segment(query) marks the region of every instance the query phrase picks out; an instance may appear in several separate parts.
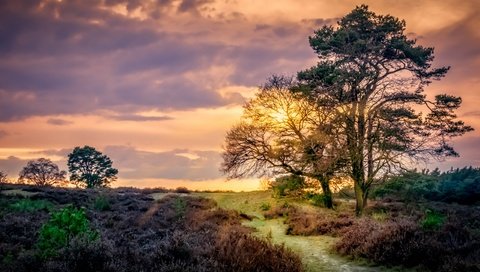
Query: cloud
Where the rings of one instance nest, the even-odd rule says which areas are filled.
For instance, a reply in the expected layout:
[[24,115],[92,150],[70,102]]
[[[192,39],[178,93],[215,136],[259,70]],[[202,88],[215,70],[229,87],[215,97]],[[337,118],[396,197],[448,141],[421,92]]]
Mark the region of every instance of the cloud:
[[57,118],[49,118],[47,121],[47,123],[52,125],[59,126],[64,126],[69,125],[74,123],[71,121],[66,120]]
[[0,138],[6,137],[8,134],[9,133],[4,130],[0,130]]
[[115,167],[119,169],[119,178],[132,179],[153,179],[151,178],[164,179],[197,180],[214,179],[222,176],[218,170],[221,162],[221,157],[219,153],[215,151],[195,151],[182,149],[160,152],[141,151],[129,146],[109,146],[104,149],[104,154],[108,155],[112,160]]
[[178,8],[178,11],[181,12],[191,12],[197,14],[198,14],[200,9],[201,9],[207,4],[213,2],[212,0],[183,0],[180,4]]
[[116,115],[108,116],[108,118],[109,118],[120,121],[137,121],[141,122],[152,121],[159,121],[172,120],[175,118],[168,116],[145,116],[133,114],[124,114],[122,115]]
[[480,111],[471,111],[464,113],[463,116],[468,116],[466,117],[471,116],[480,116]]
[[[294,22],[270,25],[260,32],[254,26],[263,24],[248,19],[239,12],[219,12],[213,6],[217,3],[207,0],[161,1],[157,3],[145,1],[35,1],[20,0],[15,3],[2,3],[0,9],[0,58],[0,121],[22,120],[29,117],[67,114],[72,115],[89,113],[101,110],[117,111],[119,115],[133,116],[137,111],[152,110],[191,110],[201,108],[213,108],[242,103],[242,99],[220,95],[219,89],[231,85],[258,86],[272,73],[293,73],[305,65],[305,59],[313,58],[305,37],[312,31],[307,24]],[[203,82],[218,82],[218,74],[204,74],[211,66],[231,67],[231,73],[221,82],[214,85]],[[300,50],[298,44],[303,44]]]
[[4,159],[0,159],[0,171],[4,172],[5,174],[6,172],[9,177],[10,178],[16,178],[18,174],[25,165],[27,164],[28,160],[23,160],[19,158],[14,156],[10,156],[10,157]]

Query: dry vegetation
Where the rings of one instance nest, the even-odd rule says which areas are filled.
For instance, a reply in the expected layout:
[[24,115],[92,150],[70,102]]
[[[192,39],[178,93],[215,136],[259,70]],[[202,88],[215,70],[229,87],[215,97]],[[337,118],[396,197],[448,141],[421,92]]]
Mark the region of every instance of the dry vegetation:
[[412,203],[377,201],[366,211],[368,215],[361,218],[353,217],[353,207],[345,207],[339,207],[339,211],[323,210],[314,212],[299,206],[277,206],[266,212],[264,217],[269,218],[285,217],[285,222],[288,226],[287,233],[293,235],[326,235],[340,237],[334,246],[334,250],[340,254],[357,259],[366,259],[377,264],[392,266],[414,267],[419,270],[436,271],[480,271],[480,208],[476,206],[468,206],[436,202]]
[[[250,235],[251,230],[241,225],[238,212],[217,208],[214,201],[198,197],[184,196],[167,196],[155,202],[148,193],[163,192],[159,190],[120,189],[99,191],[33,187],[27,186],[2,185],[3,189],[14,189],[38,193],[28,198],[17,195],[0,194],[0,253],[1,271],[302,271],[302,265],[298,256],[282,246],[275,245]],[[98,239],[90,241],[80,238],[72,239],[54,255],[46,258],[39,252],[38,242],[40,229],[49,219],[51,214],[68,205],[84,208],[90,227],[98,233]]]

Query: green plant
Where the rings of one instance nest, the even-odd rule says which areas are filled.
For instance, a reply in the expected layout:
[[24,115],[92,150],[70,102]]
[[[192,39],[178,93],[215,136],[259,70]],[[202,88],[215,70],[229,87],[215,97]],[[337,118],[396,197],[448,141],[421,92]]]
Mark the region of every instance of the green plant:
[[388,217],[388,214],[384,211],[383,210],[376,212],[372,213],[371,217],[375,220],[380,222],[384,222]]
[[260,209],[263,211],[267,211],[271,209],[271,205],[268,203],[263,203],[260,205]]
[[444,215],[438,212],[429,210],[427,209],[425,213],[425,218],[421,221],[421,225],[423,229],[428,230],[433,230],[438,229],[442,226],[446,219]]
[[108,197],[107,197],[103,195],[100,195],[96,198],[95,199],[93,205],[94,209],[100,211],[106,211],[111,210],[111,206]]
[[273,191],[273,196],[276,197],[282,197],[288,195],[300,194],[302,189],[305,187],[305,181],[304,177],[296,175],[286,175],[288,176],[283,176],[275,179],[275,181],[270,184],[271,187]]
[[37,200],[33,200],[28,198],[23,198],[25,199],[21,199],[16,202],[9,205],[9,208],[14,211],[21,212],[33,212],[37,211],[42,210],[50,211],[53,207],[52,203],[46,200],[41,199]]
[[313,194],[309,196],[310,202],[315,206],[323,207],[325,202],[325,196],[322,194]]
[[177,197],[174,201],[174,206],[175,214],[177,218],[181,218],[185,216],[187,204],[185,200],[181,197]]
[[51,217],[48,222],[44,224],[40,230],[37,246],[41,257],[46,258],[56,255],[59,249],[66,247],[73,238],[76,238],[82,240],[87,243],[98,239],[98,232],[92,229],[83,209],[79,209],[69,206],[59,211],[52,213]]

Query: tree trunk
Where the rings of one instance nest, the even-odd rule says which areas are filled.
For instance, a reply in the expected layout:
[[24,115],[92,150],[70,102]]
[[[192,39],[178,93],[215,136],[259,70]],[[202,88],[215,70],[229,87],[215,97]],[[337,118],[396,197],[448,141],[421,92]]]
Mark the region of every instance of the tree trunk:
[[354,188],[356,200],[356,207],[355,211],[357,216],[362,216],[363,214],[364,209],[367,205],[368,201],[368,189],[363,188],[363,187],[359,182],[355,180],[354,183]]
[[326,208],[333,209],[333,201],[332,192],[329,185],[329,179],[325,177],[320,177],[319,179],[322,189],[324,197],[323,202],[324,200],[324,205]]

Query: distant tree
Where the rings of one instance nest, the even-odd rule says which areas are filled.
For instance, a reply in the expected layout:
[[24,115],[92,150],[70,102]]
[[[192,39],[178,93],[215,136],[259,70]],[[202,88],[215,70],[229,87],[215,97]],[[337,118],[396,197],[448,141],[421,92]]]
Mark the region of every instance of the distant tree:
[[65,182],[66,171],[59,171],[58,166],[49,159],[39,158],[40,159],[29,161],[27,164],[19,173],[19,183],[27,183],[34,184],[40,186],[48,186],[59,185]]
[[0,183],[8,183],[8,179],[7,174],[2,171],[0,171]]
[[89,146],[81,147],[75,147],[73,151],[68,156],[68,167],[70,174],[70,181],[79,186],[84,186],[88,188],[101,187],[106,187],[117,178],[118,170],[112,167],[112,162],[109,157]]
[[[389,15],[377,15],[369,10],[367,6],[361,5],[339,20],[337,26],[325,26],[316,31],[309,39],[311,46],[319,57],[319,61],[316,66],[298,73],[297,79],[300,83],[298,88],[292,89],[307,95],[321,105],[327,105],[336,109],[337,120],[341,120],[341,130],[337,130],[338,136],[346,138],[349,163],[349,174],[354,181],[354,188],[357,202],[356,211],[359,216],[367,203],[367,198],[372,184],[383,180],[390,174],[411,167],[419,160],[449,156],[459,156],[449,144],[449,140],[453,137],[459,136],[473,129],[457,119],[455,112],[461,104],[461,98],[445,94],[435,96],[433,100],[429,100],[424,93],[425,87],[434,80],[438,80],[445,76],[450,67],[431,68],[434,57],[434,49],[416,45],[416,40],[410,39],[405,34],[405,21]],[[422,114],[419,109],[427,113]]]
[[224,149],[221,170],[231,178],[237,178],[255,175],[260,176],[266,176],[290,174],[309,177],[318,181],[322,188],[325,201],[324,205],[329,208],[333,208],[332,195],[329,183],[336,171],[341,168],[345,152],[342,137],[337,137],[333,108],[320,107],[313,101],[306,99],[300,94],[294,94],[289,90],[294,84],[289,78],[274,76],[260,90],[256,97],[245,105],[241,123],[233,127],[227,134]]

